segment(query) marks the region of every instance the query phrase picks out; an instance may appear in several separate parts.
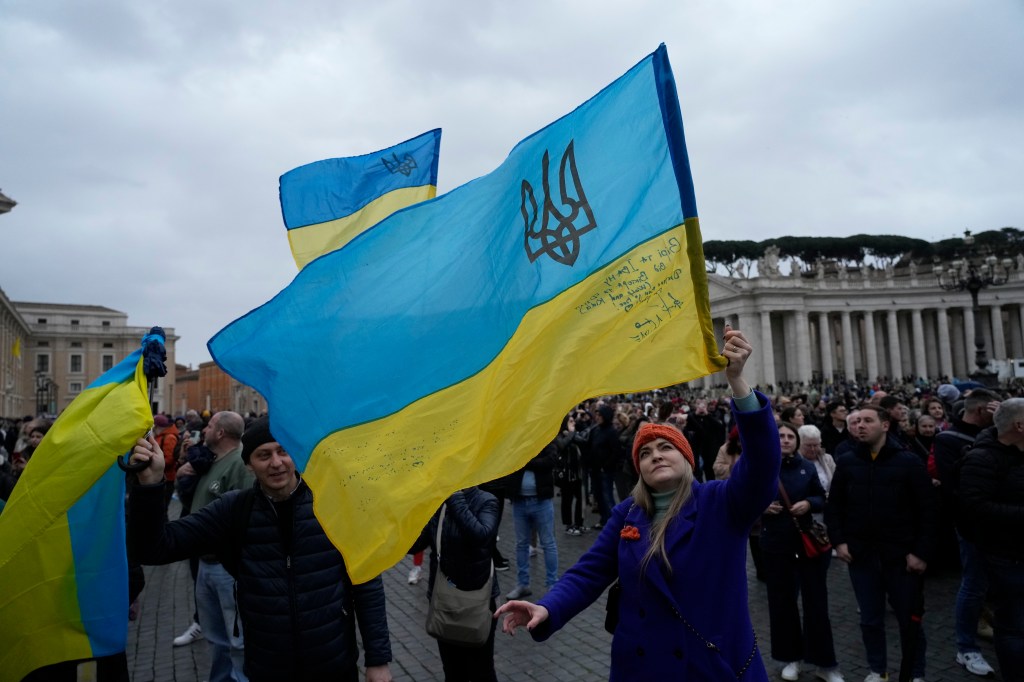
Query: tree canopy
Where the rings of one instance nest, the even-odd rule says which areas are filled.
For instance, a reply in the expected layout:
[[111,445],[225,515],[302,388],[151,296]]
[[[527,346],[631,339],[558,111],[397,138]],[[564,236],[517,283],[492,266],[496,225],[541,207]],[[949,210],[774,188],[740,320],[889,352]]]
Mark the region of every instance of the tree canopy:
[[[730,276],[750,277],[754,275],[753,266],[763,255],[768,246],[778,247],[780,257],[794,259],[794,265],[809,273],[819,260],[834,263],[836,267],[860,266],[867,263],[883,268],[888,266],[905,265],[912,260],[919,262],[937,260],[946,261],[966,255],[967,251],[963,238],[959,237],[932,242],[898,235],[877,235],[860,234],[847,237],[802,237],[790,236],[770,238],[759,242],[748,240],[713,240],[703,243],[704,254],[709,273],[723,270]],[[1012,226],[973,234],[975,253],[1009,256],[1024,252],[1024,231]]]

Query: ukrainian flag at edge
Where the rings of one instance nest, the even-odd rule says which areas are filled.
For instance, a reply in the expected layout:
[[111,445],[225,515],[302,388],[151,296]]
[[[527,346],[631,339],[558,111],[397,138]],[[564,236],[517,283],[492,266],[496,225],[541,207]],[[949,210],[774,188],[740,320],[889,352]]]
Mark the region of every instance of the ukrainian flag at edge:
[[41,667],[65,661],[112,655],[126,650],[128,590],[124,510],[124,474],[115,463],[117,456],[127,453],[152,424],[140,349],[97,379],[75,399],[54,424],[30,460],[0,518],[0,678],[16,680]]
[[400,560],[436,508],[452,491],[518,470],[554,438],[563,415],[580,400],[596,395],[644,390],[690,380],[724,368],[712,328],[701,239],[674,81],[664,45],[579,108],[522,141],[496,170],[432,201],[399,212],[339,250],[312,262],[274,299],[223,329],[207,344],[220,367],[269,398],[272,429],[314,489],[317,517],[345,557],[352,580],[363,583]]
[[356,236],[402,208],[433,198],[436,194],[437,175],[441,130],[436,129],[388,148],[361,156],[329,159],[307,164],[282,175],[280,179],[280,201],[292,253],[300,270],[317,257],[342,247]]

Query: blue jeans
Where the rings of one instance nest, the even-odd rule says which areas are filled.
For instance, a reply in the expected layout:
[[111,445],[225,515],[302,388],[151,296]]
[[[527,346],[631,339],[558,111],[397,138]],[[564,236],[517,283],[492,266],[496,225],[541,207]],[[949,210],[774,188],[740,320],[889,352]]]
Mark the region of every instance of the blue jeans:
[[988,579],[982,558],[975,544],[958,535],[962,572],[961,581],[955,605],[955,634],[957,651],[961,653],[981,652],[976,640],[977,627],[988,589]]
[[[221,564],[200,560],[195,590],[196,601],[203,634],[209,645],[211,664],[209,682],[248,682],[243,670],[244,658],[244,645],[241,622],[237,615],[234,590],[235,580]],[[238,628],[238,637],[234,636],[236,621]]]
[[530,585],[530,577],[529,548],[532,531],[537,530],[539,544],[543,550],[546,573],[546,586],[551,587],[557,581],[558,559],[554,535],[554,510],[552,498],[541,499],[534,496],[513,498],[514,525],[516,534],[516,555],[518,584],[525,587]]
[[983,559],[991,583],[994,607],[994,642],[1001,674],[1003,680],[1024,680],[1024,562],[988,555]]
[[925,673],[925,655],[926,643],[920,618],[923,614],[923,579],[921,575],[907,572],[905,560],[883,561],[876,555],[867,552],[854,556],[849,568],[850,579],[860,611],[860,623],[867,661],[871,671],[878,673],[888,672],[885,625],[886,605],[886,594],[896,614],[898,624],[903,658],[911,656],[910,663],[914,677],[923,677]]

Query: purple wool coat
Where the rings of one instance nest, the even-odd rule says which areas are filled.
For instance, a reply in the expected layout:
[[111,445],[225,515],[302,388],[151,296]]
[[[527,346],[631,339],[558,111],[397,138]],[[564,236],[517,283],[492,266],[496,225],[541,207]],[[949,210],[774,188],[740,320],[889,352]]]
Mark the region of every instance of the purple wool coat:
[[[650,539],[651,518],[629,498],[618,505],[594,544],[538,603],[549,610],[549,618],[531,633],[534,639],[542,642],[597,599],[618,578],[622,586],[619,621],[612,643],[610,680],[616,682],[662,680],[718,681],[723,680],[768,681],[767,674],[756,645],[748,608],[746,553],[749,528],[776,496],[781,457],[777,427],[766,397],[757,393],[761,409],[740,414],[732,405],[743,449],[728,481],[693,482],[693,494],[669,528],[665,546],[672,566],[671,575],[659,559],[653,559],[643,573],[640,565]],[[621,539],[620,534],[624,524],[638,528],[640,540]]]

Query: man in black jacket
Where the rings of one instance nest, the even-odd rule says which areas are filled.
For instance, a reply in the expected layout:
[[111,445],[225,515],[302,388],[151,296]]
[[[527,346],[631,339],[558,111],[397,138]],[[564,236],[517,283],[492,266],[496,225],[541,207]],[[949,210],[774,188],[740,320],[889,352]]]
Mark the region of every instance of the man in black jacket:
[[971,537],[987,570],[995,608],[995,646],[1003,680],[1024,680],[1024,547],[1019,540],[1024,534],[1024,414],[1024,398],[1014,398],[1003,402],[995,412],[994,427],[981,432],[961,468],[959,492],[964,512],[961,530]]
[[242,459],[257,478],[254,488],[230,492],[186,517],[167,524],[163,511],[162,491],[164,458],[154,439],[138,440],[131,460],[150,463],[139,475],[139,484],[131,491],[128,530],[129,549],[144,564],[167,564],[193,555],[216,554],[236,577],[238,611],[245,634],[245,673],[250,680],[327,679],[355,682],[358,678],[356,620],[364,643],[367,682],[391,682],[388,664],[391,658],[383,585],[379,577],[362,585],[351,584],[342,557],[328,539],[313,512],[313,494],[298,474],[290,457],[272,437],[266,418],[253,424],[242,437]]
[[859,410],[856,426],[851,426],[859,444],[838,459],[826,508],[826,522],[839,559],[848,564],[851,581],[860,610],[862,636],[873,681],[887,679],[885,620],[885,601],[887,595],[897,615],[903,656],[900,679],[923,679],[925,666],[925,641],[920,619],[923,612],[923,574],[932,550],[934,527],[934,493],[925,466],[918,457],[902,448],[889,435],[889,413],[875,406],[865,406]]

